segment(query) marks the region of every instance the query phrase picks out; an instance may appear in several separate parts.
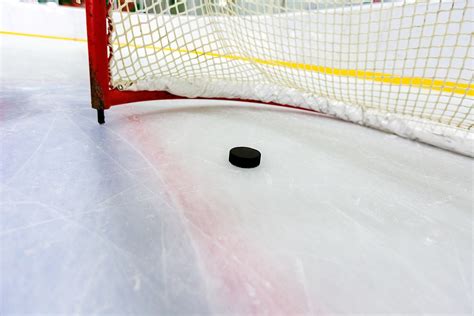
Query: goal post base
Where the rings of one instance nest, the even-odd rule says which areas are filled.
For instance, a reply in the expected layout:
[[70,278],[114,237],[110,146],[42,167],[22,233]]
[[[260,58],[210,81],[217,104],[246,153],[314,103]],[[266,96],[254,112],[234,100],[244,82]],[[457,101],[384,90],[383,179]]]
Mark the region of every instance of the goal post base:
[[102,109],[97,109],[97,117],[98,123],[102,125],[103,124],[105,123],[105,111]]

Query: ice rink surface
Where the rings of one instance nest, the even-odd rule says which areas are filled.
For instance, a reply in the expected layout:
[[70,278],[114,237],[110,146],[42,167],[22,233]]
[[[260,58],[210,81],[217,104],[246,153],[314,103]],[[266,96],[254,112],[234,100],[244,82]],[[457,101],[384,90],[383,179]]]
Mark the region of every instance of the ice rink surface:
[[[162,101],[115,107],[106,113],[107,124],[99,126],[90,104],[86,44],[0,35],[1,68],[0,107],[0,315],[37,314],[233,315],[436,314],[472,315],[473,161],[469,158],[363,127],[305,112],[267,106],[218,101]],[[227,163],[228,149],[240,145],[255,147],[262,151],[262,166],[253,170],[241,170]]]

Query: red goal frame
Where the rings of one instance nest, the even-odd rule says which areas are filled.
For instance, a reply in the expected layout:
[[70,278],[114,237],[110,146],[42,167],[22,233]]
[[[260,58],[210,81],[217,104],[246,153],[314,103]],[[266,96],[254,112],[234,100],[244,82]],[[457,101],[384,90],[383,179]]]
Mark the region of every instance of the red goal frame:
[[[109,44],[109,36],[112,31],[110,17],[108,16],[109,0],[86,0],[85,4],[86,10],[86,18],[88,43],[90,78],[91,100],[92,108],[96,109],[98,113],[98,120],[100,124],[105,123],[104,115],[104,111],[114,106],[129,103],[156,100],[185,99],[190,99],[190,98],[173,94],[166,91],[124,91],[114,88],[110,84],[111,75],[108,67],[112,54]],[[220,98],[211,98],[215,100],[227,100],[274,105],[322,114],[321,113],[310,109],[272,102],[266,102],[259,100],[252,99]],[[212,99],[197,97],[193,99]]]
[[98,110],[106,110],[113,106],[128,103],[152,100],[165,99],[183,99],[184,97],[177,96],[165,91],[121,91],[110,86],[110,74],[108,66],[110,58],[109,43],[108,41],[111,30],[108,15],[107,0],[86,0],[86,10],[87,28],[88,38],[89,64],[90,74],[91,96],[92,107]]

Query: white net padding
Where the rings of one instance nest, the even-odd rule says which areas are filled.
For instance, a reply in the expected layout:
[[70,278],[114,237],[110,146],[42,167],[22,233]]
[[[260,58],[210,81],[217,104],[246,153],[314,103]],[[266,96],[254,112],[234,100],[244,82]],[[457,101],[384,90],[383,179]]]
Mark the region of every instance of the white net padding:
[[405,1],[376,3],[371,1],[315,0],[300,1],[282,0],[117,0],[111,4],[109,13],[112,29],[110,36],[111,57],[110,66],[112,87],[125,90],[162,90],[188,97],[217,97],[251,99],[287,104],[316,110],[361,124],[388,131],[469,155],[474,157],[473,114],[472,55],[473,1]]

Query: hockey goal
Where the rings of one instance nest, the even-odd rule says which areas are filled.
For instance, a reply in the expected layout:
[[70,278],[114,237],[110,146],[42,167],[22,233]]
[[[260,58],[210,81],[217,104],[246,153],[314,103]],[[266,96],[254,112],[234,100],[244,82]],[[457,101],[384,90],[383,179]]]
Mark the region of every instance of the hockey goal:
[[92,99],[92,104],[99,114],[99,121],[103,123],[103,111],[115,105],[140,101],[176,98],[217,98],[249,100],[306,108],[462,153],[473,157],[473,112],[472,56],[473,0],[428,1],[280,0],[90,0],[86,3],[87,13]]

